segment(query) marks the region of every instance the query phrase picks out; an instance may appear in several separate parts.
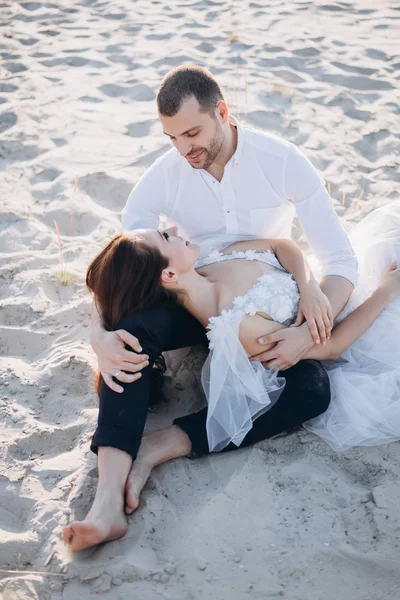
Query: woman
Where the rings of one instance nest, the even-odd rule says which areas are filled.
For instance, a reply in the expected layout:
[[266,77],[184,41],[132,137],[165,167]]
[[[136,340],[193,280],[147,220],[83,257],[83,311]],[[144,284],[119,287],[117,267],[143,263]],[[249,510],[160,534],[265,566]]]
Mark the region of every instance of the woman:
[[[393,262],[387,270],[388,257],[400,258],[400,202],[391,206],[389,225],[382,217],[386,210],[377,211],[366,220],[370,245],[376,240],[374,259],[379,255],[382,264],[368,265],[368,285],[362,285],[349,315],[331,333],[332,321],[328,303],[312,276],[300,250],[290,240],[257,240],[236,243],[197,262],[199,248],[176,235],[147,230],[116,236],[96,258],[88,269],[87,282],[108,326],[113,329],[129,314],[165,300],[177,300],[207,328],[211,351],[203,371],[203,384],[209,406],[199,413],[175,420],[173,426],[143,438],[138,455],[129,452],[130,442],[126,440],[126,451],[103,447],[101,430],[105,420],[100,401],[99,424],[91,448],[99,453],[99,486],[93,506],[84,522],[74,522],[64,530],[64,539],[74,550],[123,536],[127,527],[122,505],[129,514],[137,507],[140,492],[154,466],[172,458],[243,446],[292,428],[311,418],[310,428],[315,422],[320,436],[327,427],[322,420],[329,403],[329,382],[321,369],[319,389],[314,391],[297,377],[293,390],[290,371],[296,372],[296,366],[284,372],[284,378],[247,358],[257,353],[257,337],[286,326],[295,320],[300,302],[313,333],[324,330],[328,339],[326,344],[312,347],[307,356],[311,368],[320,368],[314,361],[336,359],[349,349],[360,354],[367,350],[363,335],[387,305],[399,309],[393,299],[400,294],[400,271]],[[394,426],[390,439],[400,438],[400,403],[388,405],[379,397],[370,400],[375,430],[374,443],[386,442],[388,413]],[[396,347],[386,358],[380,353],[380,371],[390,378],[386,391],[398,389],[400,377],[396,363]],[[361,385],[356,364],[346,377],[355,377],[359,388],[368,394],[370,378],[364,364]],[[139,421],[143,429],[146,407],[136,407],[132,427],[132,437]],[[119,418],[133,417],[125,402],[118,410]],[[363,303],[356,307],[372,283],[379,285]],[[395,323],[386,318],[378,325],[392,332]],[[352,420],[348,429],[357,428],[357,419],[348,410],[345,417]],[[296,395],[297,404],[284,404]],[[340,391],[339,387],[332,398],[335,405]],[[342,418],[342,412],[336,409],[335,418]],[[102,386],[101,393],[113,394]],[[379,436],[380,421],[385,423]],[[133,468],[126,479],[133,458]]]

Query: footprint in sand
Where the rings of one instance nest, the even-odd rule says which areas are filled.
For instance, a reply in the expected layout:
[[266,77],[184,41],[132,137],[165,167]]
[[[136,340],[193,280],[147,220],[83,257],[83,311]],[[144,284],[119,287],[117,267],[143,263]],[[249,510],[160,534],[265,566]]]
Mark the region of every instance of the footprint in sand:
[[197,50],[203,53],[209,54],[215,51],[215,46],[207,42],[203,42],[196,46],[196,48]]
[[40,220],[48,226],[49,228],[54,229],[54,221],[56,221],[62,235],[75,236],[83,236],[88,235],[97,229],[97,228],[102,222],[101,216],[90,212],[84,212],[77,208],[73,212],[70,208],[68,212],[64,209],[56,209],[48,212],[40,216]]
[[103,172],[97,172],[86,175],[80,178],[78,184],[79,189],[86,193],[94,202],[110,210],[113,210],[118,212],[122,210],[133,187],[133,182],[131,182],[113,177]]
[[98,98],[90,96],[83,96],[78,99],[78,100],[84,103],[96,104],[101,103],[105,100]]
[[281,113],[268,111],[258,110],[260,111],[252,111],[247,114],[247,118],[250,124],[262,130],[272,130],[281,131],[282,123],[282,118]]
[[31,182],[34,186],[37,183],[48,182],[52,182],[56,179],[61,175],[61,171],[55,168],[45,168],[37,173],[32,179]]
[[0,134],[3,133],[14,126],[15,125],[17,121],[17,117],[15,113],[11,112],[3,112],[5,113],[0,113]]
[[370,77],[356,76],[347,76],[336,74],[327,74],[323,73],[319,76],[319,80],[341,86],[351,89],[364,91],[371,90],[389,90],[393,89],[393,84],[389,81],[378,79],[374,79]]
[[28,37],[30,38],[18,39],[19,44],[20,43],[26,46],[31,46],[37,43],[38,43],[39,40],[36,38]]
[[371,162],[375,162],[382,154],[382,142],[391,135],[389,131],[385,130],[380,130],[380,131],[371,133],[363,136],[359,141],[352,144],[356,151]]
[[10,327],[4,330],[3,330],[0,342],[0,353],[11,357],[28,359],[30,361],[35,360],[39,355],[50,347],[52,343],[52,339],[36,332],[23,330],[18,327]]
[[21,63],[15,62],[5,62],[7,63],[3,63],[3,67],[8,71],[13,74],[21,73],[22,72],[27,71],[27,67]]
[[68,426],[47,429],[41,428],[37,425],[37,430],[32,433],[20,438],[19,440],[10,444],[7,453],[8,457],[20,460],[27,460],[32,456],[48,456],[70,451],[74,446],[76,442],[80,440],[85,424],[81,423]]
[[21,7],[28,11],[35,11],[40,9],[44,6],[41,3],[37,2],[27,2],[19,4]]
[[126,130],[126,135],[137,138],[149,136],[151,128],[157,121],[154,119],[149,119],[149,120],[137,122],[135,123],[131,123],[126,126],[127,132]]
[[0,81],[0,93],[12,93],[18,90],[17,86],[7,83],[1,83]]
[[99,90],[107,96],[116,98],[123,97],[129,98],[138,101],[151,101],[155,99],[155,94],[153,90],[149,87],[143,84],[138,84],[130,87],[126,87],[118,85],[112,84],[106,84],[99,87]]
[[14,326],[16,322],[20,326],[24,326],[37,318],[37,314],[28,303],[14,297],[3,300],[1,303],[0,320],[0,324],[8,327]]
[[21,483],[11,483],[7,477],[0,476],[0,526],[1,530],[16,533],[20,533],[24,532],[30,519],[32,509],[36,503],[35,499],[26,497],[21,492]]

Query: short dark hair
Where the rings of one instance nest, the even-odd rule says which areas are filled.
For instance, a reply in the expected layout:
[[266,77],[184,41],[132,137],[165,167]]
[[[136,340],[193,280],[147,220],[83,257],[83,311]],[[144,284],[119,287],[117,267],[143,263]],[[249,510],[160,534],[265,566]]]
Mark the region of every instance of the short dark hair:
[[197,99],[202,113],[209,113],[212,117],[216,106],[219,101],[224,99],[220,87],[210,72],[201,66],[193,65],[183,65],[175,68],[166,74],[162,81],[158,92],[157,99],[158,110],[161,115],[171,117],[175,116],[180,109],[183,102],[193,96]]

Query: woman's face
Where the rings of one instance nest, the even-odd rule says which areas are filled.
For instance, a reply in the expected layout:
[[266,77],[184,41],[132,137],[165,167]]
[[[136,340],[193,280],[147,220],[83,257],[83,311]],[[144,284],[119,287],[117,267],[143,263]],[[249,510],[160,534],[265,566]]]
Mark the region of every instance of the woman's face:
[[201,250],[198,245],[193,244],[179,236],[178,227],[172,227],[161,231],[145,229],[137,230],[131,233],[143,239],[147,244],[158,248],[163,255],[168,259],[169,265],[179,276],[192,270]]

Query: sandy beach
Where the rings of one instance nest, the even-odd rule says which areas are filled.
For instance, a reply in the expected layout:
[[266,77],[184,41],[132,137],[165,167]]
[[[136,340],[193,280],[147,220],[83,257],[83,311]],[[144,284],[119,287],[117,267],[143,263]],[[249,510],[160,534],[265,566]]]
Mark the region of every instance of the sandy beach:
[[[348,229],[370,211],[399,197],[400,5],[394,0],[314,1],[183,0],[179,2],[64,0],[57,2],[4,2],[0,4],[0,327],[0,597],[6,600],[132,600],[233,600],[283,598],[290,600],[395,600],[400,597],[400,488],[399,483],[400,443],[336,453],[312,434],[302,431],[232,453],[194,460],[180,459],[155,469],[145,489],[138,509],[129,519],[129,531],[123,539],[73,556],[60,539],[61,530],[72,518],[83,519],[92,503],[97,483],[96,457],[88,450],[99,406],[92,386],[96,360],[89,342],[90,298],[85,285],[85,267],[107,240],[120,230],[120,214],[130,191],[147,167],[171,146],[158,123],[155,99],[160,79],[172,68],[187,61],[207,67],[218,79],[232,113],[245,124],[283,137],[300,146],[324,177],[344,227]],[[147,431],[153,431],[200,404],[199,375],[205,353],[199,349],[186,349],[167,355],[166,394],[169,400],[148,414]],[[295,222],[292,237],[307,249],[299,225]]]

